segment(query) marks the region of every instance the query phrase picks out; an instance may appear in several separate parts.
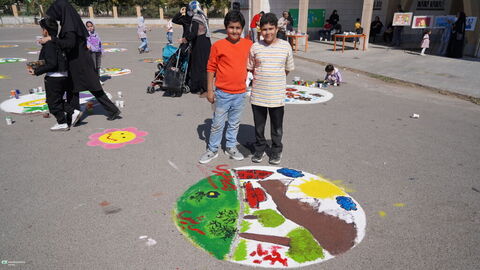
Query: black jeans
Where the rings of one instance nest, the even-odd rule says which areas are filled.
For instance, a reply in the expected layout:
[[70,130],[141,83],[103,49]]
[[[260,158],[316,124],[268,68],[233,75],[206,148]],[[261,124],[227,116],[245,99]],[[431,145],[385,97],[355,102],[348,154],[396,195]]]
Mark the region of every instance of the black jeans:
[[44,83],[45,81],[46,97],[46,101],[48,105],[50,113],[55,116],[58,124],[63,124],[67,123],[67,119],[65,113],[72,115],[74,109],[70,105],[70,104],[64,101],[64,95],[66,92],[68,96],[72,91],[72,87],[71,80],[67,77],[53,77],[45,76]]
[[283,149],[282,139],[283,133],[283,126],[284,106],[272,108],[254,105],[252,103],[252,109],[254,118],[256,142],[254,146],[256,153],[263,153],[265,150],[267,145],[264,133],[266,124],[267,114],[271,115],[270,116],[270,124],[272,143],[272,153],[281,153]]

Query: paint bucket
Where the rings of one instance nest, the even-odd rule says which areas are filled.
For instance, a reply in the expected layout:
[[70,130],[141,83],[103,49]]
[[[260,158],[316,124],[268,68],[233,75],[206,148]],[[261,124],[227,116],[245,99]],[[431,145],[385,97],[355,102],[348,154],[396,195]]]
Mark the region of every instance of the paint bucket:
[[7,126],[8,125],[12,125],[13,124],[13,120],[11,116],[7,116],[6,119]]

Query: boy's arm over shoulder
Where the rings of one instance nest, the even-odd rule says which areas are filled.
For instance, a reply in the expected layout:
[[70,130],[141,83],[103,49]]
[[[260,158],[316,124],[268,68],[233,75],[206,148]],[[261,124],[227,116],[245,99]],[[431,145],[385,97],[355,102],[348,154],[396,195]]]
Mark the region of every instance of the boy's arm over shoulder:
[[34,74],[38,76],[48,72],[53,72],[57,70],[58,66],[57,51],[57,46],[51,41],[44,44],[42,49],[44,52],[44,57],[45,65],[39,66],[34,72]]

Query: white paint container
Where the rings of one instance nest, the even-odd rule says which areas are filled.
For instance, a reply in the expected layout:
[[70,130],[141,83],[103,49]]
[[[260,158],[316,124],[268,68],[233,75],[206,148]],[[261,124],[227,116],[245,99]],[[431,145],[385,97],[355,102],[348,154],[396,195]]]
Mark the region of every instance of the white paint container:
[[115,103],[116,106],[119,107],[120,107],[120,100],[116,100]]
[[117,94],[120,99],[121,97],[122,99],[123,95],[121,91],[118,91]]
[[13,124],[13,120],[11,116],[7,116],[6,119],[7,126],[8,125],[12,125]]
[[124,106],[124,101],[122,100],[118,102],[120,103],[119,104],[122,109]]

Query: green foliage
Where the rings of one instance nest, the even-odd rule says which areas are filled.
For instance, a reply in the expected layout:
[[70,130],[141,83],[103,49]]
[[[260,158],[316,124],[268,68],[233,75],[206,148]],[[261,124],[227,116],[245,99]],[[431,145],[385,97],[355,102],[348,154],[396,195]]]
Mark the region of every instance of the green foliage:
[[267,209],[263,210],[259,210],[254,212],[253,215],[254,215],[258,217],[258,221],[265,227],[277,227],[284,223],[285,222],[285,218],[274,210],[270,209]]
[[237,247],[233,255],[233,259],[236,261],[243,261],[247,259],[247,244],[246,240],[242,239],[237,246]]
[[287,252],[288,256],[297,262],[302,263],[309,261],[313,261],[319,258],[324,258],[323,250],[321,246],[316,242],[311,233],[307,230],[303,228],[298,228],[291,231],[287,236],[291,239],[290,244],[290,248]]
[[215,219],[210,221],[207,225],[207,228],[210,234],[217,238],[220,238],[224,240],[230,240],[234,237],[237,230],[236,225],[236,221],[238,216],[237,211],[233,210],[225,210],[218,211],[218,213]]
[[243,220],[241,224],[240,232],[242,233],[245,232],[250,229],[250,227],[251,223],[245,220]]

